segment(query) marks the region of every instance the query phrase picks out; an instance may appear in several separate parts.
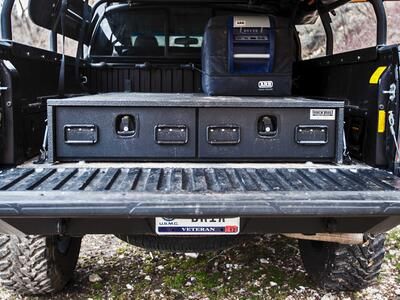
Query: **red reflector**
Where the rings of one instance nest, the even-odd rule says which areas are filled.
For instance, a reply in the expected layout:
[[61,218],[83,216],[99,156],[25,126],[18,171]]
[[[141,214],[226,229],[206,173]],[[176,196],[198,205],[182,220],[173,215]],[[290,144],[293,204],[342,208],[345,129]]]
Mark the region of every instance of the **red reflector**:
[[233,233],[238,232],[238,226],[225,226],[225,232],[229,233]]

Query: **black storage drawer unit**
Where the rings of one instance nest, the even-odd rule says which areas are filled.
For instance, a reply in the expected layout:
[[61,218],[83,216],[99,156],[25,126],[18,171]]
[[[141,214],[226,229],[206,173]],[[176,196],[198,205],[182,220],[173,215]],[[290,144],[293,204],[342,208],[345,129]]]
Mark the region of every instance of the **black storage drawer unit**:
[[343,102],[333,101],[323,101],[292,97],[267,98],[253,97],[209,97],[199,94],[156,94],[134,93],[112,93],[48,101],[49,139],[49,161],[103,161],[174,160],[197,161],[296,161],[341,162],[343,149]]

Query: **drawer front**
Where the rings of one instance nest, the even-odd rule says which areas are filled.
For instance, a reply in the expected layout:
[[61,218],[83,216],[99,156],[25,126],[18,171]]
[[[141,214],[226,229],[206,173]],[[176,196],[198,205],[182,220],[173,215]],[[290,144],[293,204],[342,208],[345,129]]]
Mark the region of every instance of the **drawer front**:
[[198,129],[199,143],[199,158],[234,158],[275,159],[279,160],[290,159],[305,160],[312,159],[331,160],[335,158],[336,148],[336,118],[332,116],[318,119],[312,118],[308,108],[273,108],[269,109],[261,108],[204,108],[199,110],[199,125]]
[[84,160],[99,159],[159,158],[167,159],[182,158],[194,158],[196,151],[196,110],[189,108],[146,108],[124,107],[56,107],[55,112],[55,131],[54,129],[56,159],[80,159]]

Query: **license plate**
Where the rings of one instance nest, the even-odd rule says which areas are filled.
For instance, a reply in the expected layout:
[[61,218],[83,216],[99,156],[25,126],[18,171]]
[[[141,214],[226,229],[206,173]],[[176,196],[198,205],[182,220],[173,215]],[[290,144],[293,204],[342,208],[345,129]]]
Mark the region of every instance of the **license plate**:
[[155,227],[157,235],[235,235],[239,234],[240,228],[240,217],[232,218],[194,218],[186,219],[178,218],[156,217],[155,220]]

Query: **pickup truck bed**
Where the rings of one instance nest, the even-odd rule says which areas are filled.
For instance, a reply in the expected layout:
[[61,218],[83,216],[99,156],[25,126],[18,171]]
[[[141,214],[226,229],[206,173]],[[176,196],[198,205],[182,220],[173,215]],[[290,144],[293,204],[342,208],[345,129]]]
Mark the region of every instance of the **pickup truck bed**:
[[[0,218],[9,223],[18,223],[18,218],[24,216],[24,226],[35,220],[46,219],[51,223],[66,218],[72,222],[86,222],[86,230],[108,233],[107,220],[118,219],[123,223],[130,222],[145,221],[147,227],[132,225],[132,231],[139,230],[151,233],[154,216],[174,217],[185,216],[238,216],[243,218],[250,217],[249,223],[260,222],[265,225],[251,226],[244,221],[242,232],[273,232],[273,222],[288,222],[286,226],[287,232],[307,231],[307,226],[316,223],[320,224],[319,231],[338,230],[348,232],[359,230],[369,230],[373,227],[386,222],[398,222],[390,216],[400,215],[400,179],[388,172],[360,165],[345,166],[317,164],[219,164],[152,164],[148,163],[112,164],[77,164],[44,165],[35,169],[28,165],[18,168],[3,170],[0,174]],[[354,218],[360,218],[359,224],[354,222]],[[326,223],[335,223],[333,229]]]

